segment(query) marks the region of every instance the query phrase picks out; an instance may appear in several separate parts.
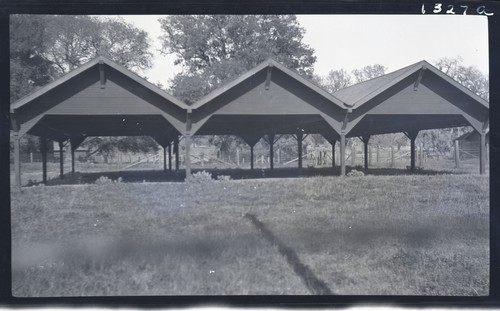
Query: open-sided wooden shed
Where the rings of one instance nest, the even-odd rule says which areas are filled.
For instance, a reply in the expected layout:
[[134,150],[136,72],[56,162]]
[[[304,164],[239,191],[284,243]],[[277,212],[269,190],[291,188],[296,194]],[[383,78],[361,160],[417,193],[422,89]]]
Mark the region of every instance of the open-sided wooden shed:
[[480,172],[485,174],[485,136],[489,121],[489,103],[484,100],[427,62],[421,61],[389,74],[337,91],[334,95],[347,103],[351,108],[345,127],[348,136],[361,137],[365,144],[365,154],[370,135],[400,132],[406,133],[411,142],[411,169],[415,170],[415,140],[420,130],[446,128],[471,125],[481,136],[480,153]]
[[[459,137],[455,139],[459,152],[460,159],[461,158],[479,157],[480,143],[481,138],[479,133],[477,131],[473,131],[464,134]],[[487,128],[486,133],[486,145],[490,144],[489,143],[489,131]]]
[[334,145],[340,134],[347,107],[338,99],[301,76],[297,73],[271,59],[262,63],[248,72],[221,88],[216,90],[189,107],[188,122],[190,122],[188,130],[190,134],[207,135],[237,135],[244,139],[251,148],[251,165],[253,169],[253,146],[265,135],[270,147],[270,163],[273,170],[273,145],[281,134],[292,134],[298,141],[298,167],[302,168],[302,142],[306,134],[321,134]]
[[[74,163],[73,151],[89,136],[151,136],[163,147],[167,146],[185,130],[185,104],[137,75],[104,57],[98,57],[29,95],[13,103],[10,108],[11,118],[11,127],[14,133],[16,184],[20,184],[19,138],[28,133],[40,137],[42,141],[43,178],[46,182],[46,151],[44,147],[47,139],[61,143],[67,140],[71,141],[72,158]],[[63,167],[61,161],[61,177]]]
[[[103,57],[99,57],[16,102],[11,105],[11,123],[14,133],[16,185],[20,185],[19,137],[27,133],[41,137],[43,142],[49,139],[60,142],[70,140],[72,151],[88,136],[151,136],[164,148],[172,142],[178,143],[179,134],[185,137],[185,159],[186,175],[191,174],[190,147],[192,135],[239,135],[250,145],[252,155],[253,147],[259,139],[265,136],[269,144],[272,170],[273,145],[281,134],[292,134],[296,138],[299,157],[298,166],[302,166],[302,142],[307,134],[321,134],[332,144],[333,150],[336,142],[340,142],[341,175],[345,176],[345,137],[360,137],[365,144],[365,168],[369,140],[372,135],[401,132],[405,133],[411,140],[411,169],[415,170],[415,140],[420,130],[471,125],[480,136],[480,173],[485,173],[485,137],[489,122],[489,103],[473,93],[425,61],[417,63],[377,78],[340,90],[332,95],[293,71],[271,59],[264,62],[233,81],[209,94],[192,105],[185,104],[121,66]],[[44,160],[44,180],[46,180],[46,168]]]

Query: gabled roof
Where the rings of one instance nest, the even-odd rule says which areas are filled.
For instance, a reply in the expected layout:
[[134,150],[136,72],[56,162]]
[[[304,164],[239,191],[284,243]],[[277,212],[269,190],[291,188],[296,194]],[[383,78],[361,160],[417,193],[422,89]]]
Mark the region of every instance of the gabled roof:
[[317,93],[338,106],[344,110],[348,107],[338,98],[314,84],[294,71],[286,67],[275,60],[270,58],[260,64],[227,84],[213,91],[190,106],[191,109],[196,109],[206,104],[221,95],[225,92],[237,86],[241,83],[255,75],[261,71],[269,67],[274,67],[302,84],[306,87],[311,89]]
[[[454,141],[457,140],[467,140],[471,135],[475,135],[479,136],[479,134],[478,132],[473,130],[474,131],[468,132],[462,135],[457,138],[454,139]],[[489,137],[489,126],[485,131],[486,136]]]
[[360,106],[356,104],[363,99],[367,97],[378,90],[386,89],[388,84],[389,84],[397,78],[407,72],[410,71],[414,72],[415,67],[416,67],[422,63],[418,61],[418,63],[410,65],[393,72],[362,82],[353,85],[339,90],[333,93],[336,96],[348,104],[358,106]]
[[13,113],[15,109],[23,106],[40,96],[46,93],[67,81],[77,76],[87,70],[100,63],[106,64],[131,79],[157,94],[183,109],[187,109],[186,104],[144,79],[131,71],[116,63],[103,56],[99,56],[66,74],[28,95],[16,101],[10,105],[10,112]]
[[338,91],[332,94],[354,108],[355,109],[359,107],[381,93],[385,91],[412,74],[422,69],[426,69],[431,71],[464,93],[480,103],[487,108],[489,108],[488,102],[465,87],[426,61],[423,60],[416,63],[393,72],[367,81],[356,84]]

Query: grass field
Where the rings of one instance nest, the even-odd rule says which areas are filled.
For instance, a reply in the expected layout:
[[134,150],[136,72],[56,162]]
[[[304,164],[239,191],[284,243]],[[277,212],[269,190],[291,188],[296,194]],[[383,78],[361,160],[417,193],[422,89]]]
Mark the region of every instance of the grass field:
[[[404,176],[324,177],[250,180],[197,183],[115,183],[99,185],[70,185],[25,188],[12,191],[13,295],[18,296],[145,295],[279,294],[316,294],[320,283],[334,294],[415,295],[488,295],[489,282],[489,176],[469,175],[442,175],[428,176]],[[248,215],[255,215],[253,222]]]

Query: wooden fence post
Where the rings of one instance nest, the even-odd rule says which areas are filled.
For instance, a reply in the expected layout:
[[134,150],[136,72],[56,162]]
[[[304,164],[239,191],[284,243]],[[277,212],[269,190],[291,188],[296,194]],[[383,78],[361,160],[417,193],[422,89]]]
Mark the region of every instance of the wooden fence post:
[[480,174],[485,174],[486,172],[486,135],[484,131],[481,133],[480,134]]
[[395,147],[391,146],[391,167],[394,167],[395,165],[395,161],[394,148]]
[[460,161],[459,156],[460,152],[459,147],[459,141],[457,140],[455,140],[454,145],[454,154],[455,164],[455,168],[459,168],[460,166]]
[[423,162],[424,164],[424,148],[423,144],[421,144],[420,149],[420,157],[421,161],[420,166],[422,167],[424,166]]
[[341,173],[341,177],[345,177],[346,173],[346,166],[345,161],[346,161],[345,157],[346,151],[346,145],[345,134],[342,130],[341,132],[340,147],[340,159]]
[[332,144],[332,167],[335,167],[336,163],[335,162],[335,148],[336,142],[335,140]]
[[42,180],[45,185],[47,181],[47,140],[45,137],[41,137],[40,140],[40,145],[42,156]]
[[351,166],[353,167],[355,166],[356,150],[354,144],[351,147]]
[[239,168],[240,164],[240,151],[238,146],[236,149],[236,159],[237,165]]

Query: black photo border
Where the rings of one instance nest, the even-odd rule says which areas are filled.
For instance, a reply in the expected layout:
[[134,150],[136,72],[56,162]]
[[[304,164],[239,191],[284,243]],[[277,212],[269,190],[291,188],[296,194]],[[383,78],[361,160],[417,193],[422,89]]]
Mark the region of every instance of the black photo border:
[[[43,0],[0,1],[0,306],[19,307],[94,307],[123,307],[148,308],[214,306],[244,307],[303,308],[332,308],[352,306],[446,307],[500,307],[500,266],[499,262],[500,238],[500,191],[494,191],[500,188],[500,171],[497,164],[500,152],[499,138],[500,134],[500,65],[500,1],[391,1],[347,0],[343,1],[313,0],[255,0],[251,1],[229,0],[214,0],[210,1],[194,0],[181,1],[149,0],[87,0],[81,1]],[[338,14],[408,14],[419,15],[423,4],[429,9],[437,2],[445,4],[466,5],[473,7],[485,6],[486,11],[495,14],[488,17],[489,47],[490,111],[490,295],[485,297],[439,296],[148,296],[36,298],[21,298],[11,297],[11,240],[10,221],[9,144],[9,14],[90,14],[94,15],[129,14]],[[473,9],[469,14],[478,15]]]

